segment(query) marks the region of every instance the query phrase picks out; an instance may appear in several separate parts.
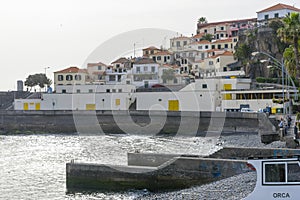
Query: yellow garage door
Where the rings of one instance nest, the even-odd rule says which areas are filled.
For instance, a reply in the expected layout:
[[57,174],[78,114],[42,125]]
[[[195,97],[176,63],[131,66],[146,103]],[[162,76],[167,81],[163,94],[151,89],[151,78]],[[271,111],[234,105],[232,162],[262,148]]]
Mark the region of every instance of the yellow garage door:
[[169,100],[168,103],[168,107],[169,111],[179,111],[179,101],[177,100]]
[[29,108],[29,104],[28,103],[24,103],[23,105],[23,109],[26,110],[30,109]]
[[94,104],[86,104],[86,110],[96,110],[96,105]]
[[40,110],[40,103],[36,103],[35,106],[35,110]]

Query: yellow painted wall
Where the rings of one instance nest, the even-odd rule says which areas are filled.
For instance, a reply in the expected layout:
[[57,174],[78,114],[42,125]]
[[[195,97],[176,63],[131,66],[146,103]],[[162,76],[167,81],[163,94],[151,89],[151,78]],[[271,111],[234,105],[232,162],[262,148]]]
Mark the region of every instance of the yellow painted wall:
[[96,110],[96,105],[94,104],[86,104],[86,110]]
[[40,103],[36,103],[35,106],[35,110],[40,110]]
[[169,100],[168,103],[168,110],[171,111],[179,111],[179,101],[177,100]]
[[118,106],[120,105],[120,99],[116,99],[115,101],[115,105]]
[[23,109],[26,110],[30,109],[29,108],[29,107],[28,103],[24,103],[23,105]]

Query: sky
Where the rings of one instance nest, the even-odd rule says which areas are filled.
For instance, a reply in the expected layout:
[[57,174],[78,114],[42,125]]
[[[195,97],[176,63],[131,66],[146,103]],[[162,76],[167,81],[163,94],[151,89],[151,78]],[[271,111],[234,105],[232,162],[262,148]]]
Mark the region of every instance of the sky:
[[[216,0],[212,1],[202,0],[153,0],[149,1],[141,0],[44,0],[0,0],[0,91],[17,90],[17,80],[26,80],[27,75],[38,73],[46,73],[49,78],[53,79],[53,72],[61,70],[70,66],[86,67],[85,64],[90,55],[94,53],[102,44],[113,41],[116,37],[135,30],[144,29],[154,29],[169,30],[175,33],[190,36],[196,33],[197,18],[204,17],[210,22],[250,18],[255,18],[257,12],[280,2],[300,8],[300,2],[295,0],[284,0],[280,1],[268,0],[253,0],[249,1],[233,0]],[[151,43],[139,39],[131,43],[132,48],[140,49]],[[104,62],[102,57],[99,61],[94,55],[92,62]],[[165,37],[161,42],[164,46],[168,44]],[[105,60],[106,64],[114,60]]]

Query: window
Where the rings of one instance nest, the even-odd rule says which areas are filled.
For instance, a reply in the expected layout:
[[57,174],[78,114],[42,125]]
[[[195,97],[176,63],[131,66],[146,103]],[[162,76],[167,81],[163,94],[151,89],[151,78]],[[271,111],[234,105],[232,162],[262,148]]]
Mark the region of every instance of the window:
[[98,70],[102,70],[102,66],[98,66]]
[[225,44],[224,47],[225,48],[227,49],[228,48],[228,44]]
[[120,64],[116,64],[116,68],[120,68]]
[[148,66],[144,66],[144,72],[147,72],[148,70]]
[[75,75],[75,80],[80,81],[81,79],[81,75]]
[[73,76],[71,75],[67,75],[66,78],[67,81],[72,81],[73,80]]
[[115,75],[109,75],[109,81],[116,81],[116,79]]
[[224,37],[224,36],[223,32],[221,35],[220,33],[220,37]]
[[183,44],[184,46],[187,45],[187,41],[184,41]]
[[221,45],[219,43],[218,48],[219,49],[221,49]]
[[170,60],[170,56],[167,56],[167,59]]
[[177,41],[176,43],[176,47],[180,47],[181,45],[180,46],[180,41]]
[[62,89],[62,93],[66,93],[66,89]]
[[215,45],[212,45],[212,49],[215,49]]
[[116,89],[112,89],[112,93],[116,93]]
[[269,15],[265,15],[264,18],[266,20],[270,19],[269,18]]
[[205,28],[204,33],[207,33],[207,29],[206,30]]
[[110,93],[110,89],[106,89],[106,92],[109,93]]
[[264,174],[263,179],[263,184],[283,184],[281,183],[290,184],[299,184],[300,182],[300,165],[299,161],[295,161],[295,162],[286,163],[280,162],[282,163],[277,163],[265,162],[263,166],[264,168],[263,170]]
[[157,56],[157,60],[161,60],[161,56]]
[[207,84],[202,84],[202,88],[205,89],[207,88]]
[[79,88],[78,90],[77,88],[76,93],[80,93],[81,92]]
[[217,58],[216,62],[219,63],[220,62],[220,58]]
[[118,92],[121,93],[122,93],[122,89],[118,89]]
[[290,182],[300,182],[300,168],[299,163],[289,163],[287,166],[287,181]]
[[102,75],[98,75],[98,80],[102,80]]
[[202,48],[202,46],[198,46],[198,49],[201,50]]
[[152,53],[150,54],[154,54],[154,50],[149,51]]
[[221,30],[224,30],[224,27],[220,27]]
[[279,18],[279,13],[275,13],[274,16],[274,18]]
[[64,79],[63,75],[58,75],[58,81],[63,81]]
[[205,45],[205,49],[208,49],[209,46],[207,45]]
[[89,93],[93,93],[93,89],[89,89],[88,91]]
[[214,64],[213,61],[209,61],[209,65],[213,65]]
[[140,73],[140,67],[136,67],[136,72],[139,73]]
[[176,78],[174,78],[174,84],[177,84],[178,83],[178,79]]
[[154,66],[151,67],[151,72],[154,73],[156,72],[154,71],[156,71]]

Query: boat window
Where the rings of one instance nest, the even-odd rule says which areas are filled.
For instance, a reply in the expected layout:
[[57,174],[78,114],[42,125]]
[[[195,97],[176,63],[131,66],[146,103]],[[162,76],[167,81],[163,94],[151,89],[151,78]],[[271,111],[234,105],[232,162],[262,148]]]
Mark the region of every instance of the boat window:
[[288,177],[288,182],[300,182],[300,168],[299,163],[289,163],[287,167],[288,171],[287,175]]
[[286,182],[285,165],[286,164],[265,164],[265,183],[277,183]]

